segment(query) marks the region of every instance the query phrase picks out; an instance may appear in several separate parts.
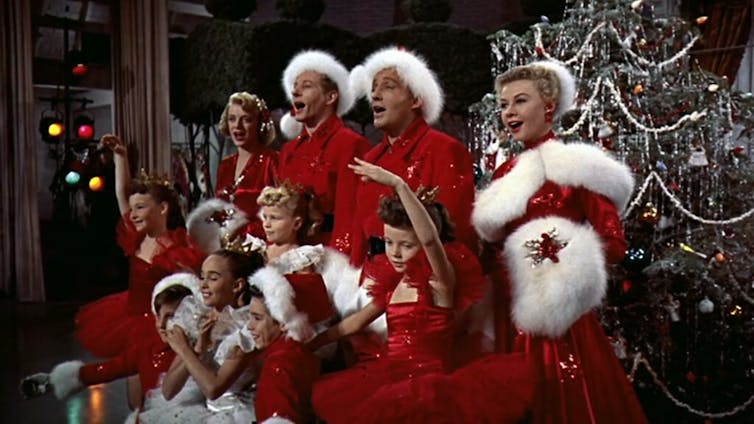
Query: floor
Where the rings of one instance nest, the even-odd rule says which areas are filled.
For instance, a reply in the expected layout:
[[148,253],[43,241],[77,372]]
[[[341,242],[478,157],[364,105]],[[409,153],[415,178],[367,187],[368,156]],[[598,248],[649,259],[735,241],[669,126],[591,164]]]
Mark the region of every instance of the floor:
[[122,423],[130,412],[127,405],[124,380],[88,388],[65,401],[60,401],[51,394],[28,400],[21,399],[18,389],[18,383],[23,376],[38,372],[47,372],[59,362],[76,359],[86,362],[93,360],[78,345],[73,336],[74,325],[73,318],[79,304],[74,302],[20,303],[2,297],[0,301],[0,343],[0,377],[2,384],[0,391],[0,410],[4,412],[3,423]]

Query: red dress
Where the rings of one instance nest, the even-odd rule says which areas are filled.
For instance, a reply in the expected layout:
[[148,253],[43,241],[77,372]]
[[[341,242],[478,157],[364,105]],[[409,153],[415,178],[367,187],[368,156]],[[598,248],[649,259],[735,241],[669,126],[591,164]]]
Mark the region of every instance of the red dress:
[[[474,197],[473,163],[470,154],[460,142],[445,134],[430,128],[422,118],[417,118],[391,146],[386,137],[366,154],[364,159],[400,176],[414,191],[421,185],[428,187],[439,186],[439,190],[436,200],[447,208],[456,229],[456,238],[467,245],[473,251],[477,251],[476,235],[470,223],[470,215]],[[392,194],[392,188],[373,182],[360,182],[357,191],[355,211],[356,220],[354,224],[353,245],[351,252],[351,260],[354,265],[360,265],[366,260],[369,249],[370,237],[382,238],[384,225],[377,214],[380,197]]]
[[[580,144],[563,144],[550,134],[498,169],[490,186],[478,194],[473,215],[474,223],[481,236],[502,246],[501,285],[511,290],[510,305],[498,305],[506,311],[498,315],[505,320],[498,325],[498,338],[513,339],[513,350],[528,354],[537,365],[538,386],[534,406],[533,421],[541,423],[643,423],[646,419],[625,373],[592,310],[600,305],[606,291],[606,263],[621,261],[626,248],[618,211],[624,208],[633,190],[633,178],[628,168],[592,145]],[[540,242],[540,247],[526,246],[531,241]],[[512,328],[517,329],[517,335],[506,334]]]
[[279,172],[281,180],[287,179],[310,189],[316,197],[320,210],[325,216],[321,234],[317,239],[307,241],[311,244],[323,243],[348,255],[351,249],[351,233],[354,219],[358,216],[354,209],[356,189],[359,178],[346,165],[353,163],[353,157],[362,157],[369,149],[370,145],[365,138],[346,127],[338,116],[332,115],[319,126],[313,134],[309,134],[305,128],[300,135],[283,146],[280,153],[280,165]]
[[255,361],[259,378],[257,382],[254,404],[257,423],[263,423],[269,419],[273,422],[275,418],[285,419],[294,423],[312,422],[312,413],[310,401],[312,386],[319,374],[319,360],[301,343],[281,337],[257,354]]
[[175,272],[188,269],[196,271],[200,268],[204,255],[192,245],[184,228],[171,229],[157,239],[159,247],[152,258],[151,264],[135,255],[145,235],[137,232],[127,214],[120,219],[117,228],[118,243],[129,258],[129,287],[127,291],[110,295],[81,307],[76,316],[76,338],[85,349],[94,356],[103,357],[114,357],[137,345],[142,341],[155,339],[144,335],[150,334],[156,336],[155,324],[150,303],[154,286],[163,278]]
[[377,304],[386,308],[388,324],[388,338],[386,356],[378,360],[362,363],[351,369],[322,377],[315,385],[312,400],[316,414],[330,424],[356,422],[364,423],[405,422],[415,423],[516,422],[525,417],[528,410],[534,384],[533,374],[524,354],[490,355],[460,368],[454,368],[456,315],[480,298],[484,278],[478,263],[466,248],[445,245],[458,279],[452,308],[434,306],[428,283],[431,271],[424,255],[410,261],[407,276],[412,286],[418,289],[418,298],[416,302],[388,303],[394,289],[403,276],[385,267],[374,275],[375,283],[370,291]]
[[238,152],[222,160],[218,167],[217,173],[216,196],[235,205],[245,212],[250,222],[247,227],[246,232],[260,238],[265,237],[261,221],[258,217],[259,207],[257,203],[257,198],[265,186],[273,186],[277,184],[278,152],[266,146],[258,146],[252,153],[238,179],[235,178],[235,171],[238,159]]

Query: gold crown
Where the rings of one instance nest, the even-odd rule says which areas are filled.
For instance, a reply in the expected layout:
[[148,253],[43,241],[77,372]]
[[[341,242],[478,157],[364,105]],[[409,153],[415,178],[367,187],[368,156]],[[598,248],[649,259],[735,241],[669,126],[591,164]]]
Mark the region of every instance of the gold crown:
[[439,186],[427,187],[420,185],[417,189],[415,193],[420,202],[426,206],[434,205],[435,199],[439,191]]
[[147,174],[144,168],[141,168],[138,175],[133,179],[138,182],[145,185],[161,185],[167,187],[173,187],[173,182],[171,178],[170,178],[168,174],[159,175],[156,173],[151,174]]
[[231,234],[225,233],[221,240],[221,249],[242,254],[248,256],[255,252],[262,254],[264,254],[266,248],[266,244],[262,239],[246,234],[245,237],[238,236],[233,238]]

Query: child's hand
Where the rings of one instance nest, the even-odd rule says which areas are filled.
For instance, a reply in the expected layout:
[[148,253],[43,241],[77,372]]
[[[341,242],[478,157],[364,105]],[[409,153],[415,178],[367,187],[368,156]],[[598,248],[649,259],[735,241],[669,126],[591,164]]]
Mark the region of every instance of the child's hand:
[[354,158],[355,164],[349,164],[348,167],[353,170],[356,174],[361,176],[363,181],[373,181],[394,188],[403,182],[402,178],[383,168],[365,161],[358,158]]
[[165,331],[165,337],[172,350],[178,354],[186,350],[185,349],[189,348],[188,340],[183,330],[180,326],[176,325],[171,329]]
[[201,323],[197,340],[194,351],[201,354],[207,351],[212,343],[210,336],[211,336],[211,331],[215,324],[217,320],[217,314],[212,311],[205,316],[206,319]]
[[101,142],[102,146],[106,147],[113,151],[114,154],[119,155],[126,155],[126,149],[125,145],[119,137],[112,134],[107,134],[102,137]]

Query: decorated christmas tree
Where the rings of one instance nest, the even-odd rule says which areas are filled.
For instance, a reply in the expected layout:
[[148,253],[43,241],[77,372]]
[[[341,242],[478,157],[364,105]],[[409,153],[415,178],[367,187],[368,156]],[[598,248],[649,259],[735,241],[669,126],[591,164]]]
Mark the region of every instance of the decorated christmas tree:
[[[678,18],[656,19],[650,0],[569,1],[561,23],[537,23],[521,36],[503,30],[490,36],[494,76],[514,66],[541,60],[555,60],[567,65],[578,79],[577,107],[562,119],[555,131],[565,142],[580,141],[596,143],[633,168],[637,187],[623,217],[629,248],[623,263],[611,269],[610,288],[601,312],[602,322],[652,422],[747,422],[754,413],[754,301],[754,154],[754,99],[751,93],[732,92],[728,80],[701,70],[691,54],[701,35],[704,16],[692,22]],[[508,137],[500,124],[494,92],[471,107],[470,127],[481,186],[487,183],[494,168],[523,147]]]

